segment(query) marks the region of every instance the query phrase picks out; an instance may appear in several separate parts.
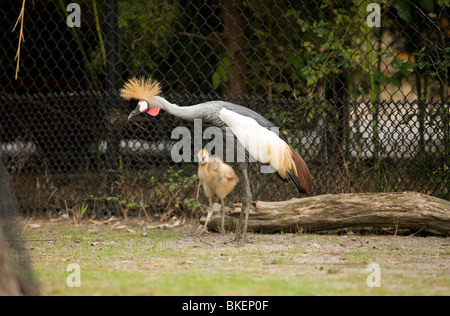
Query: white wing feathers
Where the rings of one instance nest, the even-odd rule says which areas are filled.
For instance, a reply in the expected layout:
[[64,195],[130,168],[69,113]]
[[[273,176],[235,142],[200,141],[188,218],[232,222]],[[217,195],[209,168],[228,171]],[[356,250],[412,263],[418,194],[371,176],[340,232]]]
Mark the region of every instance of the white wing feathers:
[[297,175],[296,166],[292,158],[289,145],[284,141],[274,132],[260,125],[252,118],[244,116],[224,108],[220,110],[219,117],[231,130],[238,140],[254,159],[263,164],[269,164],[276,169],[282,178],[287,179],[289,171]]

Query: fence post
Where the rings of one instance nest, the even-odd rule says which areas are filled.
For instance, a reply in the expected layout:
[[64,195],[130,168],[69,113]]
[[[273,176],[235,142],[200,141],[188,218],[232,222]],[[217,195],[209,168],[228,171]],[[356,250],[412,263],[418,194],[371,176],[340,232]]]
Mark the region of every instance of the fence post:
[[106,114],[107,138],[108,147],[107,150],[107,189],[109,194],[113,196],[114,188],[114,183],[116,182],[119,168],[120,154],[120,136],[116,124],[121,121],[117,119],[117,113],[113,110],[117,109],[120,100],[117,92],[119,80],[118,63],[119,59],[118,48],[118,0],[109,0],[105,2],[106,14],[106,29],[105,33],[106,40],[105,44],[106,54],[106,87],[107,95],[106,100],[108,113]]

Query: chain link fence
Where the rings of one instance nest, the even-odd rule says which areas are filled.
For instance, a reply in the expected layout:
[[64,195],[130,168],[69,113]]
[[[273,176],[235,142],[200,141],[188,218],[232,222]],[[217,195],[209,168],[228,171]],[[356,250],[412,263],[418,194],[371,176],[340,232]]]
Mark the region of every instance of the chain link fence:
[[[163,112],[157,117],[142,117],[132,123],[126,120],[131,109],[117,92],[129,77],[137,75],[150,76],[162,83],[164,97],[178,105],[189,105],[211,100],[226,100],[254,109],[277,125],[306,161],[313,177],[314,194],[360,192],[419,191],[449,200],[449,64],[450,48],[449,3],[442,0],[411,1],[397,0],[375,2],[360,0],[289,1],[253,0],[172,1],[152,0],[77,0],[71,8],[68,1],[56,0],[25,1],[23,32],[26,40],[21,45],[18,79],[14,79],[20,26],[12,32],[23,1],[0,0],[1,29],[0,154],[10,173],[23,213],[38,214],[87,211],[93,216],[130,215],[160,213],[166,216],[174,212],[195,215],[205,201],[198,191],[197,167],[195,163],[174,163],[169,152],[176,141],[170,137],[175,126],[193,126]],[[254,200],[281,200],[299,196],[295,187],[280,180],[274,175],[260,175],[254,165],[250,175]],[[238,201],[240,186],[228,200]]]

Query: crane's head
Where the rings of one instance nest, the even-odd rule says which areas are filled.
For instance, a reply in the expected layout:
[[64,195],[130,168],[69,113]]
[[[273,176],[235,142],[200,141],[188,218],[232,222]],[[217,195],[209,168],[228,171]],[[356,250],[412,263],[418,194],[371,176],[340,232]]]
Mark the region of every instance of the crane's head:
[[129,114],[128,120],[142,113],[146,113],[152,116],[157,116],[161,108],[153,102],[154,97],[158,95],[161,91],[160,83],[149,78],[140,77],[140,78],[135,77],[130,79],[129,79],[120,92],[121,97],[126,100],[130,100],[130,104],[135,105],[135,109]]
[[135,104],[137,101],[137,105],[133,111],[129,114],[128,119],[129,120],[138,115],[141,113],[146,113],[152,116],[156,116],[158,115],[160,111],[160,107],[159,106],[155,106],[151,107],[148,101],[144,99],[137,100],[135,99],[131,99],[129,104]]
[[200,152],[199,150],[198,156],[197,154],[199,160],[199,164],[202,165],[207,164],[209,161],[209,154],[207,150],[203,149]]

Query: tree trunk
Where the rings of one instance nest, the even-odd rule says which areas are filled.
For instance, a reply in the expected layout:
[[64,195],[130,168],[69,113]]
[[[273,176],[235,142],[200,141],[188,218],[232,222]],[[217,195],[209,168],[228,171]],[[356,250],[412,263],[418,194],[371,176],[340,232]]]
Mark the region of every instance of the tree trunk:
[[223,12],[224,36],[224,45],[227,53],[227,57],[232,61],[232,65],[228,78],[226,95],[234,99],[246,94],[246,86],[245,69],[246,61],[244,51],[244,47],[246,43],[244,32],[245,23],[243,13],[243,0],[224,0],[222,12]]
[[[358,230],[384,230],[394,233],[408,231],[412,233],[418,232],[441,235],[450,235],[450,202],[445,200],[419,193],[410,192],[402,193],[369,193],[347,194],[329,194],[278,202],[266,202],[258,201],[253,203],[249,218],[249,231],[269,233],[306,231],[307,232],[322,232],[339,231],[347,229]],[[240,211],[240,205],[236,205],[234,209],[226,208],[225,226],[228,231],[233,229],[239,217]],[[207,227],[211,230],[218,230],[220,225],[219,204],[214,204],[214,214]]]

